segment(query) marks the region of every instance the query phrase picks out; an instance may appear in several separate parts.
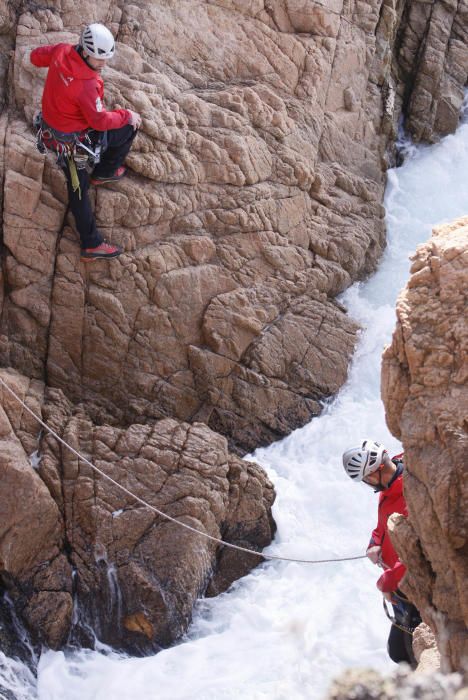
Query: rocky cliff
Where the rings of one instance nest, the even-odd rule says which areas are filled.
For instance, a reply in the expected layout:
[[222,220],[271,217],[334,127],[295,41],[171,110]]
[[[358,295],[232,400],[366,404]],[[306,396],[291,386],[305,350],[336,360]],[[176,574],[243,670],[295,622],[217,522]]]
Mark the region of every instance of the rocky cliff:
[[[286,434],[321,411],[321,399],[334,394],[344,381],[357,329],[334,299],[338,292],[373,269],[385,243],[382,202],[386,156],[403,108],[415,137],[432,139],[455,128],[467,71],[464,3],[335,0],[325,4],[295,0],[120,2],[65,4],[57,0],[44,9],[31,2],[0,4],[4,109],[0,124],[3,191],[3,299],[0,329],[1,362],[63,391],[73,403],[84,402],[94,421],[128,425],[169,416],[184,420],[201,420],[245,450]],[[105,75],[108,106],[128,106],[142,113],[144,123],[129,159],[130,175],[120,183],[94,194],[99,226],[108,238],[123,245],[127,253],[116,262],[80,266],[77,239],[67,215],[64,182],[51,157],[36,152],[30,122],[41,95],[45,71],[29,65],[30,48],[45,43],[76,40],[84,18],[107,22],[118,39],[117,55]]]
[[[300,0],[196,0],[72,2],[50,0],[46,7],[31,1],[0,2],[0,192],[2,211],[2,264],[0,284],[0,361],[23,398],[85,454],[144,497],[210,532],[261,548],[271,538],[271,484],[255,466],[237,461],[225,443],[242,452],[284,435],[321,411],[321,400],[335,393],[344,382],[357,328],[334,297],[351,283],[373,270],[384,245],[382,196],[397,123],[403,113],[415,138],[434,139],[456,127],[466,75],[466,7],[463,3],[390,0],[334,0],[325,4]],[[37,444],[37,427],[3,394],[1,471],[10,487],[1,493],[0,576],[30,628],[50,645],[60,645],[69,635],[74,600],[94,619],[104,639],[129,647],[167,644],[186,624],[194,598],[207,586],[215,594],[253,563],[219,555],[205,540],[194,547],[192,535],[171,533],[171,528],[109,488],[42,434]],[[93,193],[93,203],[102,233],[126,249],[116,261],[80,265],[78,240],[67,210],[65,183],[51,155],[41,156],[35,148],[30,119],[40,100],[45,72],[30,66],[29,51],[39,44],[76,41],[85,20],[106,22],[117,38],[117,56],[104,74],[108,107],[127,106],[143,114],[143,124],[128,162],[130,173],[123,181]],[[38,452],[41,459],[35,471],[28,457]]]
[[466,312],[468,305],[468,217],[434,230],[432,238],[418,249],[413,257],[410,279],[397,304],[397,325],[391,345],[384,353],[382,371],[382,391],[388,425],[395,436],[402,440],[406,457],[405,495],[409,510],[409,519],[394,516],[392,537],[408,569],[403,586],[436,634],[443,670],[463,670],[468,654],[468,596],[466,584],[468,577],[467,537],[468,521],[466,506],[468,499],[467,473],[468,461],[468,324]]

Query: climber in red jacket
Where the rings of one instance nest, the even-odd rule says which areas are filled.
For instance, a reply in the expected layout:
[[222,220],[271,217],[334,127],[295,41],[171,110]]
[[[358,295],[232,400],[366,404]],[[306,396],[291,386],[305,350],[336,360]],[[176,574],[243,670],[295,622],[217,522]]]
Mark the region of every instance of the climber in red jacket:
[[384,446],[366,438],[359,446],[347,450],[343,455],[343,463],[346,473],[356,482],[362,481],[373,488],[375,492],[380,492],[377,525],[373,531],[367,550],[367,555],[372,562],[382,567],[384,571],[377,582],[377,587],[392,604],[394,611],[394,618],[388,641],[388,652],[393,661],[398,662],[405,661],[414,666],[415,661],[412,649],[412,630],[421,620],[417,610],[397,588],[407,569],[399,559],[388,534],[387,521],[391,514],[398,513],[407,516],[408,512],[403,493],[403,471],[404,467],[402,454],[390,458]]
[[59,44],[38,47],[31,52],[30,59],[34,66],[49,68],[42,98],[42,119],[39,126],[43,144],[57,151],[59,162],[67,178],[70,208],[74,216],[81,241],[81,258],[88,261],[98,258],[112,258],[121,254],[122,250],[119,246],[108,244],[97,229],[88,194],[89,176],[85,166],[88,156],[100,143],[105,153],[92,172],[91,184],[98,185],[119,180],[125,175],[124,162],[141,122],[139,114],[126,108],[107,112],[103,105],[104,86],[100,73],[115,51],[115,43],[111,32],[103,25],[95,23],[86,26],[81,35],[79,45]]

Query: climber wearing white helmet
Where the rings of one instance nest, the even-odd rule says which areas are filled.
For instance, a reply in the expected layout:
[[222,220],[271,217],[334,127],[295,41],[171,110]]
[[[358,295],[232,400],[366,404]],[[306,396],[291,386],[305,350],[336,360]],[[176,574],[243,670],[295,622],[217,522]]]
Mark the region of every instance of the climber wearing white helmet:
[[363,482],[372,487],[375,492],[380,492],[378,510],[378,523],[372,534],[367,550],[367,555],[372,562],[385,570],[377,582],[377,586],[387,600],[391,601],[394,611],[393,623],[388,640],[388,652],[391,659],[396,662],[406,661],[414,666],[415,661],[412,649],[412,630],[421,620],[417,610],[397,587],[406,572],[406,568],[399,559],[388,534],[387,523],[389,517],[393,512],[408,516],[407,506],[403,494],[403,453],[390,458],[386,449],[383,445],[370,439],[365,439],[357,446],[343,452],[343,465],[348,476],[356,482]]
[[[369,477],[373,474],[381,474],[382,469],[386,464],[394,473],[393,465],[385,449],[382,445],[368,439],[363,441],[360,446],[347,450],[343,455],[343,463],[345,470],[350,478],[370,484],[373,480],[369,481]],[[381,479],[379,479],[379,490],[381,490]]]
[[[45,153],[45,147],[56,152],[57,160],[67,178],[70,209],[74,216],[81,243],[81,259],[85,261],[116,257],[122,253],[122,249],[105,241],[97,229],[88,194],[89,183],[99,185],[120,180],[125,174],[126,170],[123,164],[141,122],[140,115],[129,109],[107,111],[103,106],[104,85],[100,74],[107,62],[115,55],[115,42],[112,33],[103,24],[93,23],[84,27],[77,45],[63,43],[38,47],[31,52],[30,59],[34,66],[49,68],[42,98],[42,114],[37,118],[38,138],[38,149]],[[87,168],[89,163],[95,166],[90,179]]]
[[80,39],[80,45],[86,53],[88,57],[101,60],[107,60],[113,57],[115,50],[115,41],[111,32],[103,25],[96,22],[86,26],[82,32]]

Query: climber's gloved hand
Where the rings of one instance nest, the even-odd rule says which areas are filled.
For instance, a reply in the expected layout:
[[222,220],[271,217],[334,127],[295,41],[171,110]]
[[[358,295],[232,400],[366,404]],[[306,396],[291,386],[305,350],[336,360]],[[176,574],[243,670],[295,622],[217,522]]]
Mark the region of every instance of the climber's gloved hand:
[[379,546],[372,546],[367,549],[366,554],[366,555],[372,563],[377,565],[382,566],[381,555],[381,547]]

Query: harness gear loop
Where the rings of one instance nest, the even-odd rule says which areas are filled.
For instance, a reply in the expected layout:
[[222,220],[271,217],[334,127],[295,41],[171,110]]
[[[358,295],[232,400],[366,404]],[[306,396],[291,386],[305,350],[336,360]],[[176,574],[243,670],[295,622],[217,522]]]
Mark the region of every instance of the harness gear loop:
[[[92,129],[76,132],[62,132],[48,125],[44,120],[41,111],[34,118],[33,125],[36,130],[36,146],[39,152],[43,154],[48,150],[55,152],[57,164],[61,167],[70,166],[70,157],[75,161],[75,169],[83,169],[89,164],[93,167],[100,162],[102,152],[107,142],[107,132],[98,132]],[[76,186],[72,189],[76,192]]]
[[[34,118],[33,124],[36,129],[36,147],[41,154],[45,154],[48,149],[56,154],[56,163],[63,168],[68,168],[70,175],[70,181],[73,192],[78,191],[78,196],[81,201],[81,190],[78,170],[85,170],[88,164],[93,167],[100,162],[101,154],[107,143],[107,132],[97,132],[91,129],[80,132],[62,132],[51,127],[44,121],[41,111]],[[91,138],[90,134],[97,134],[96,139]]]
[[34,116],[33,125],[36,130],[36,148],[41,154],[45,154],[47,149],[43,141],[42,116],[40,112]]

